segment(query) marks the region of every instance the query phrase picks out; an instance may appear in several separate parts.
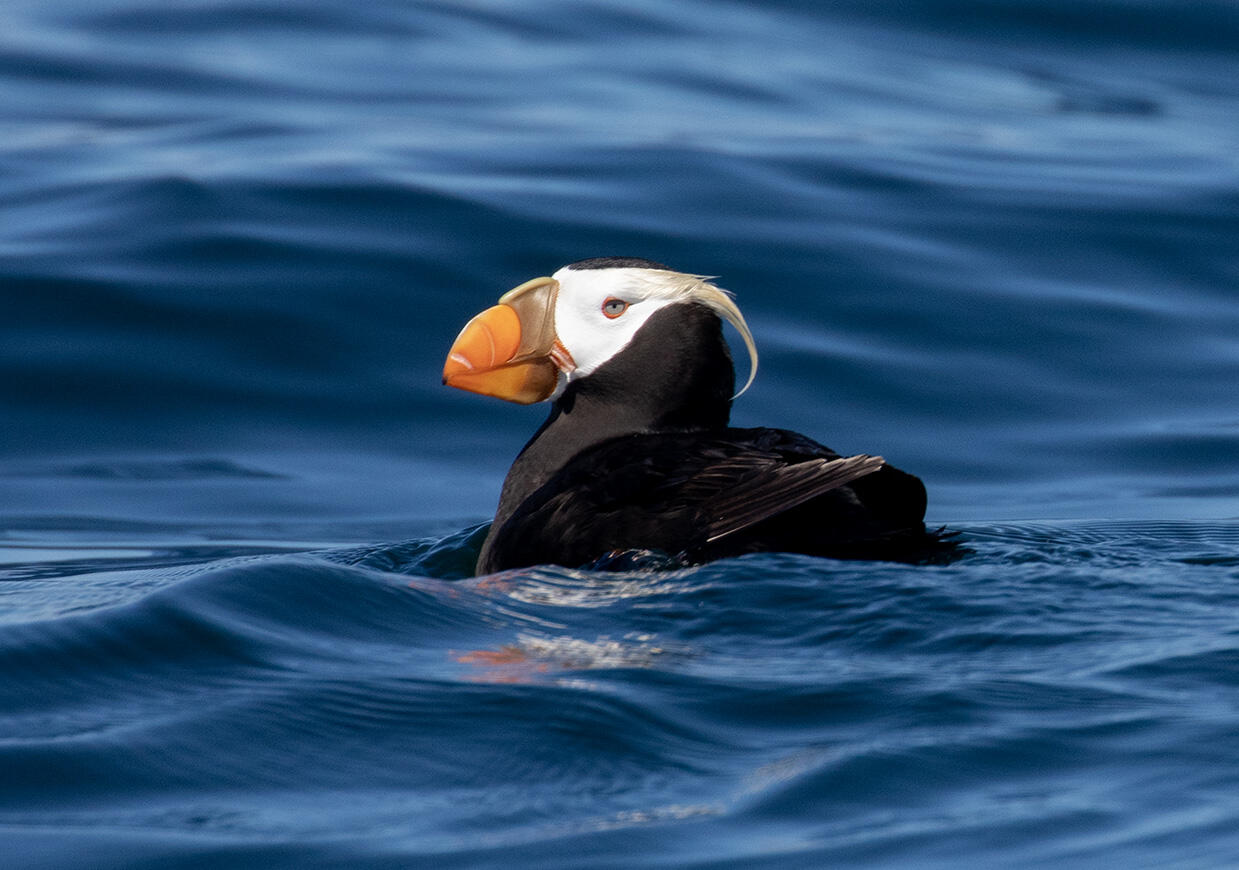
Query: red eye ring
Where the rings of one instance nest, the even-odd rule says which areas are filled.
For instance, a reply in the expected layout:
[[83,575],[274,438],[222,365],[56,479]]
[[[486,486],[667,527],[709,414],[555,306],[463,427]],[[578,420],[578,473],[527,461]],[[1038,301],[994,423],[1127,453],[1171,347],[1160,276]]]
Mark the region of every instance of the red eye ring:
[[612,319],[620,317],[629,308],[629,303],[616,297],[608,297],[603,303],[601,308],[602,312],[607,318]]

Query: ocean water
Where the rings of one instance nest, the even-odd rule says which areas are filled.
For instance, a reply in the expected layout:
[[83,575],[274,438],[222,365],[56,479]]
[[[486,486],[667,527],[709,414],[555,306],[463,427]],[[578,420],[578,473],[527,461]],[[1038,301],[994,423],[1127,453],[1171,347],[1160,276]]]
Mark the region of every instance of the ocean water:
[[[1223,0],[919,0],[907,2],[377,2],[221,0],[9,0],[0,30],[0,860],[4,867],[1218,867],[1239,864],[1239,4]],[[444,352],[465,320],[515,284],[580,258],[615,254],[656,259],[733,289],[758,341],[762,368],[733,421],[798,429],[843,452],[876,452],[926,480],[930,523],[957,529],[971,554],[949,566],[911,566],[761,554],[663,574],[537,568],[472,579],[470,568],[508,464],[545,414],[441,387]]]

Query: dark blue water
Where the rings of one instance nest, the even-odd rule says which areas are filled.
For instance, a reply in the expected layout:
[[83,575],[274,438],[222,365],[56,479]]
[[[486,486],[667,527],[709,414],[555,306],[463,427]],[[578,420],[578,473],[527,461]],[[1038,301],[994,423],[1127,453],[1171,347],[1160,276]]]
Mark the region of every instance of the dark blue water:
[[[261,2],[12,0],[0,26],[0,846],[6,867],[1218,867],[1239,861],[1239,4],[1222,0],[957,0],[901,2]],[[442,388],[439,367],[462,322],[513,285],[582,257],[637,255],[713,276],[737,294],[763,354],[758,382],[736,405],[735,423],[796,428],[844,452],[878,452],[927,481],[931,522],[959,529],[972,554],[953,565],[909,567],[768,554],[662,574],[537,569],[467,578],[506,467],[545,413]]]

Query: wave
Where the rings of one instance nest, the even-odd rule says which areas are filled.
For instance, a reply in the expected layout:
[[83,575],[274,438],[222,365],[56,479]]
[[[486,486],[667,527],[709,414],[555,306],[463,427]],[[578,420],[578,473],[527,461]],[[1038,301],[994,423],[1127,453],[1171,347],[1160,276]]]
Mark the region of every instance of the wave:
[[[198,565],[73,577],[75,585],[118,584],[132,589],[130,600],[8,625],[0,635],[3,789],[0,823],[21,844],[54,855],[41,831],[54,824],[71,842],[112,843],[118,865],[145,855],[195,853],[284,864],[409,861],[553,863],[568,843],[603,860],[618,843],[659,843],[663,857],[716,855],[758,863],[856,861],[896,864],[915,854],[944,867],[961,837],[974,854],[1098,856],[1088,838],[1031,836],[1034,828],[1101,832],[1116,825],[1106,805],[1146,815],[1170,779],[1206,788],[1219,768],[1165,755],[1166,741],[1199,741],[1239,760],[1239,748],[1212,711],[1232,681],[1224,615],[1239,604],[1233,564],[1188,564],[1181,556],[1236,546],[1234,523],[972,525],[962,531],[974,553],[949,567],[865,564],[766,554],[666,572],[603,573],[559,568],[524,569],[481,578],[435,579],[475,556],[480,529],[400,543],[209,561]],[[754,845],[772,825],[791,825],[814,834],[769,852]],[[1135,833],[1107,839],[1120,851],[1150,848]],[[1172,825],[1172,843],[1196,830],[1186,819]]]
[[[1233,795],[1239,756],[1233,724],[1237,559],[1234,391],[1235,116],[1236,4],[1045,0],[877,3],[533,2],[486,9],[472,2],[150,4],[10,2],[0,60],[0,297],[0,505],[0,834],[9,866],[522,867],[1224,865],[1239,853]],[[971,555],[943,567],[848,563],[767,554],[668,572],[531,569],[473,579],[472,566],[505,469],[542,414],[451,394],[439,384],[444,350],[464,319],[520,281],[589,255],[635,254],[712,275],[737,294],[762,350],[762,377],[736,407],[737,425],[786,425],[848,452],[878,451],[927,479],[933,520],[961,530]]]

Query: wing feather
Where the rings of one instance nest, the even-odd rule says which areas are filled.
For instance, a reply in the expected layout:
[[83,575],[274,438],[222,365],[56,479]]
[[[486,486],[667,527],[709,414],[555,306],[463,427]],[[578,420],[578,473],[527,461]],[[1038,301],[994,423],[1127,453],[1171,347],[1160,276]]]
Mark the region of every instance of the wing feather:
[[721,497],[711,500],[707,508],[710,517],[707,532],[707,542],[711,543],[799,505],[831,490],[844,486],[881,468],[885,463],[883,457],[861,454],[832,460],[819,458],[771,469],[731,488]]

